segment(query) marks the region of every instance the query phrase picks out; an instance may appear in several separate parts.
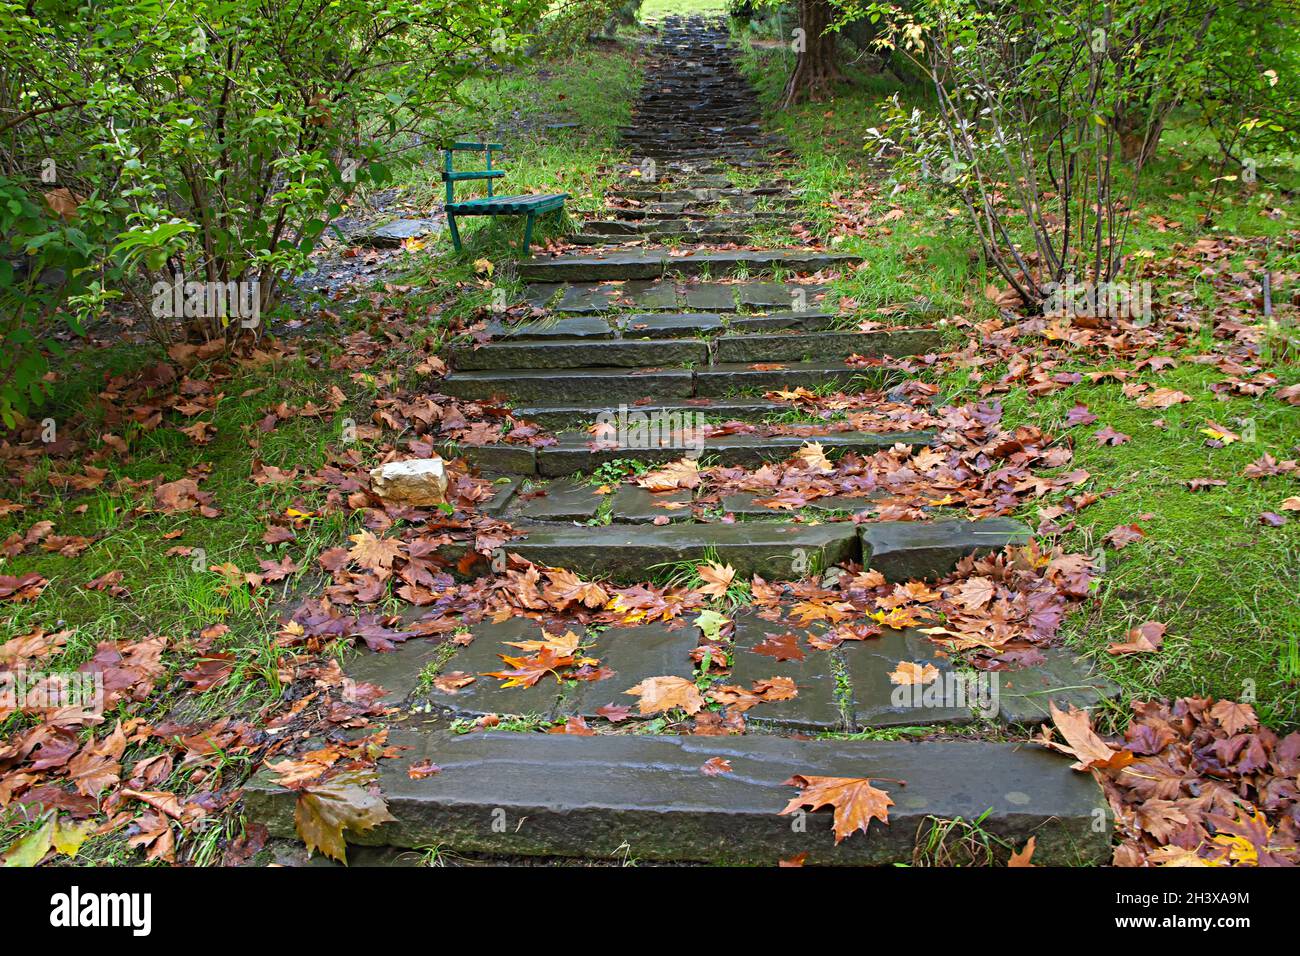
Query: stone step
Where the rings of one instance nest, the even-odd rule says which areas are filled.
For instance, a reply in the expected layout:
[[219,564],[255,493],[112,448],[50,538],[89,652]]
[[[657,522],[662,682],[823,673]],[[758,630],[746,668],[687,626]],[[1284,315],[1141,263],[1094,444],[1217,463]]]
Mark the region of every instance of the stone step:
[[860,332],[824,332],[777,334],[747,334],[722,336],[714,344],[712,354],[715,361],[721,363],[809,362],[844,360],[855,354],[866,357],[907,356],[942,350],[943,335],[936,330],[910,329],[903,330]]
[[679,283],[666,279],[640,280],[621,282],[589,283],[532,283],[524,290],[525,302],[531,306],[566,314],[591,314],[633,309],[638,311],[687,309],[719,313],[776,309],[810,314],[821,311],[818,303],[825,300],[830,290],[828,286],[814,284],[759,282],[707,282]]
[[749,522],[738,523],[576,527],[561,525],[529,528],[527,538],[512,540],[503,547],[539,565],[567,568],[583,576],[597,576],[631,584],[665,573],[665,565],[703,561],[707,554],[715,554],[721,563],[732,565],[742,579],[757,574],[768,580],[796,579],[847,560],[854,560],[860,552],[855,526],[850,523],[811,525],[788,522]]
[[[674,401],[655,401],[643,405],[623,406],[627,413],[639,413],[660,418],[669,415],[699,412],[710,422],[739,421],[758,421],[790,411],[791,405],[762,399],[735,401],[708,399],[685,399]],[[520,405],[513,408],[512,413],[516,418],[535,423],[550,431],[576,427],[584,428],[602,420],[616,418],[620,412],[619,405],[601,404],[588,405],[568,404],[564,405]]]
[[[868,455],[900,443],[918,448],[933,442],[933,433],[919,432],[873,433],[855,432],[838,432],[822,436],[804,437],[784,435],[767,436],[748,434],[737,434],[705,439],[699,451],[700,458],[708,463],[731,467],[756,467],[767,461],[779,461],[788,458],[809,442],[819,442],[828,458],[849,452]],[[672,443],[664,447],[638,447],[635,438],[629,446],[592,448],[589,435],[561,436],[558,444],[539,449],[536,456],[537,473],[548,478],[590,472],[606,462],[629,458],[651,464],[662,464],[677,460],[694,451],[683,446],[679,431],[690,423],[689,419],[672,418],[663,425],[664,441]]]
[[960,559],[969,555],[982,555],[1000,551],[1007,545],[1026,545],[1032,537],[1031,529],[1021,523],[1005,517],[996,517],[977,521],[947,520],[928,522],[887,522],[867,523],[860,526],[863,564],[879,571],[891,582],[904,582],[915,579],[936,579],[951,573]]
[[492,342],[485,345],[454,345],[447,354],[457,370],[560,369],[599,367],[702,366],[712,360],[726,364],[844,360],[854,354],[866,357],[907,356],[941,349],[942,334],[929,330],[719,335],[711,343],[695,337],[724,331],[720,315],[687,313],[658,316],[638,315],[626,321],[620,340],[593,340],[591,335],[573,339],[549,338],[545,341]]
[[[751,735],[736,737],[619,735],[582,736],[496,732],[456,735],[426,728],[397,726],[387,740],[400,756],[379,761],[379,787],[395,820],[349,838],[355,843],[515,856],[534,855],[769,865],[802,855],[809,864],[878,865],[911,863],[918,843],[923,844],[933,820],[980,820],[983,829],[1018,849],[1034,837],[1036,865],[1102,864],[1110,859],[1110,817],[1105,797],[1090,775],[1071,771],[1068,760],[1039,747],[979,742],[895,742],[793,739]],[[887,824],[878,821],[836,843],[829,808],[801,815],[780,815],[798,790],[786,782],[794,775],[869,778],[892,799]],[[295,796],[260,774],[244,788],[245,811],[276,837],[295,837]],[[727,760],[732,772],[709,775],[700,769],[711,760]],[[441,769],[433,774],[410,774],[410,767],[431,764]]]
[[593,404],[599,402],[635,403],[642,400],[681,399],[695,397],[721,398],[747,395],[762,396],[765,392],[780,389],[833,387],[837,389],[856,387],[863,391],[888,388],[907,377],[900,371],[878,367],[817,363],[755,363],[751,365],[727,363],[690,368],[620,368],[598,367],[542,369],[524,368],[455,371],[438,381],[438,389],[446,395],[469,400],[497,399],[536,404]]
[[604,341],[569,340],[493,343],[479,347],[455,346],[448,352],[452,366],[459,370],[552,369],[670,366],[699,365],[707,363],[709,358],[709,344],[701,340],[680,338],[669,340],[640,338]]
[[[699,369],[695,374],[695,395],[711,397],[758,395],[775,390],[792,390],[801,386],[814,389],[828,386],[837,390],[855,387],[865,391],[886,388],[902,381],[906,377],[901,372],[869,366],[860,367],[838,364],[792,362],[788,363],[722,363]],[[776,367],[754,368],[755,365]]]
[[584,282],[614,279],[652,279],[667,275],[727,275],[742,270],[752,273],[769,272],[776,268],[807,273],[857,264],[863,257],[851,254],[789,249],[760,251],[730,250],[702,252],[689,255],[674,255],[662,250],[619,251],[604,255],[566,255],[550,258],[535,257],[519,264],[519,277],[528,282]]
[[553,404],[612,401],[632,403],[648,396],[660,398],[688,398],[694,395],[694,372],[689,369],[658,369],[589,368],[579,370],[561,371],[542,369],[487,370],[455,372],[438,381],[438,389],[445,394],[458,398],[476,400],[498,397],[508,400]]

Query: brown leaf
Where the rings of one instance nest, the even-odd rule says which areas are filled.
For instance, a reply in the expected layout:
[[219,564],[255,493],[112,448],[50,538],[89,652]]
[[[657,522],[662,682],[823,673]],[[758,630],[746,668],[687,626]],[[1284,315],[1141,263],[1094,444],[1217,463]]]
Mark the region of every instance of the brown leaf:
[[689,716],[697,713],[704,707],[704,700],[694,682],[685,678],[674,676],[659,676],[646,679],[626,691],[627,694],[639,697],[639,709],[642,716],[667,711],[681,707]]
[[394,821],[382,796],[373,795],[367,787],[374,781],[374,772],[367,770],[355,770],[339,774],[325,782],[309,785],[299,792],[295,812],[296,830],[307,846],[309,854],[317,850],[340,862],[346,863],[346,846],[344,831],[363,833],[382,823]]
[[1112,654],[1149,653],[1157,652],[1162,644],[1166,628],[1165,624],[1152,621],[1130,630],[1127,635],[1127,641],[1123,643],[1113,643],[1106,649]]
[[1008,862],[1008,867],[1031,867],[1036,866],[1030,862],[1035,850],[1036,837],[1031,836],[1021,851],[1013,851]]
[[814,811],[823,806],[830,805],[834,807],[834,830],[837,844],[859,829],[866,833],[871,820],[876,819],[888,824],[888,807],[894,803],[885,791],[872,786],[870,778],[854,778],[793,775],[784,785],[801,787],[803,792],[791,800],[780,815],[786,815],[806,806]]

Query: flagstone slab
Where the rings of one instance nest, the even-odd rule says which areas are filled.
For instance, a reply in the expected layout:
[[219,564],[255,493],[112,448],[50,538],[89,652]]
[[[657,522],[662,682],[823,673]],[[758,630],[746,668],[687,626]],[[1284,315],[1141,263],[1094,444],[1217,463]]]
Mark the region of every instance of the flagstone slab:
[[[957,686],[958,673],[939,646],[914,629],[899,630],[885,629],[879,637],[842,643],[840,650],[846,665],[853,700],[852,711],[855,729],[862,730],[888,727],[970,723],[974,719],[965,685]],[[917,685],[897,685],[891,677],[903,662],[934,668],[937,673],[933,680]]]
[[938,350],[943,346],[941,333],[928,330],[897,330],[869,332],[829,332],[726,335],[714,343],[714,357],[717,362],[728,363],[841,361],[855,354],[866,357],[909,356]]
[[797,311],[759,314],[739,313],[729,319],[728,326],[729,331],[742,334],[780,331],[785,330],[817,331],[832,328],[838,319],[836,314],[823,311],[810,310],[806,311]]
[[[506,642],[544,639],[544,631],[539,623],[530,619],[516,618],[498,624],[484,621],[469,627],[474,640],[456,651],[439,670],[440,677],[458,672],[474,677],[474,681],[460,688],[440,688],[433,681],[422,682],[407,696],[410,702],[431,705],[441,711],[456,717],[477,717],[489,714],[531,715],[549,717],[554,713],[564,688],[554,676],[547,674],[531,687],[503,687],[504,681],[487,674],[512,669],[500,656],[529,656],[532,652],[512,647]],[[413,656],[409,666],[419,675],[419,669],[414,667],[418,659]],[[401,649],[388,656],[396,658],[402,653]],[[390,667],[395,668],[399,665],[396,659]]]
[[[981,819],[984,830],[1019,848],[1033,835],[1039,865],[1098,864],[1110,859],[1110,823],[1105,798],[1091,776],[1069,770],[1069,760],[1042,748],[968,741],[911,743],[797,739],[752,735],[725,737],[530,734],[493,732],[456,735],[398,726],[388,736],[400,756],[379,761],[379,787],[395,820],[348,839],[358,845],[410,847],[438,846],[445,850],[499,854],[700,861],[727,864],[768,865],[803,854],[814,865],[882,865],[911,862],[916,840],[923,840],[931,819]],[[830,809],[782,816],[781,812],[799,791],[787,783],[792,775],[869,778],[892,799],[887,824],[876,821],[836,844]],[[248,815],[277,837],[293,837],[296,794],[275,786],[264,773],[245,786],[244,801]],[[407,768],[430,763],[441,771],[412,780]],[[727,762],[731,771],[710,775],[700,769],[711,760]]]
[[[831,731],[850,729],[839,691],[834,652],[814,649],[806,641],[807,628],[767,621],[751,611],[742,611],[735,614],[734,659],[732,673],[726,683],[750,690],[755,682],[777,677],[790,678],[795,682],[797,693],[792,699],[759,703],[744,713],[747,726],[780,730]],[[796,645],[804,659],[779,660],[775,657],[755,650],[767,640],[793,632],[797,638]]]
[[440,380],[438,387],[445,394],[464,399],[489,399],[497,396],[518,401],[551,403],[609,401],[634,402],[649,395],[659,398],[684,398],[693,396],[694,372],[689,369],[657,368],[653,369],[592,368],[576,370],[552,370],[522,369],[455,372]]
[[1027,545],[1033,534],[1025,525],[1007,518],[993,518],[977,521],[946,520],[927,522],[877,522],[860,525],[864,564],[880,572],[891,582],[940,578],[952,572],[958,561],[967,556],[995,553],[1012,544]]
[[[789,411],[790,405],[763,399],[743,401],[731,401],[720,399],[669,399],[624,407],[629,414],[634,412],[657,417],[687,413],[701,413],[709,422],[723,422],[731,420],[754,421]],[[598,421],[617,420],[620,410],[617,404],[591,404],[519,405],[512,410],[515,418],[536,423],[549,430],[556,431],[568,428],[584,429]]]
[[492,497],[478,506],[478,511],[483,514],[494,517],[501,515],[511,503],[523,482],[521,477],[510,475],[494,482],[494,493]]
[[583,576],[605,576],[620,582],[638,582],[656,574],[655,566],[702,560],[707,550],[714,549],[723,563],[731,564],[742,578],[758,574],[770,580],[792,580],[804,577],[810,567],[826,567],[857,557],[856,533],[852,525],[803,525],[781,522],[750,522],[733,524],[614,525],[582,528],[567,526],[529,528],[527,538],[510,541],[506,549],[538,564],[568,568]]
[[599,681],[572,681],[561,706],[561,712],[590,719],[598,717],[597,710],[608,704],[631,706],[634,717],[639,716],[639,698],[624,692],[649,678],[667,676],[694,680],[694,664],[690,656],[698,641],[699,630],[686,623],[672,630],[666,623],[657,622],[628,628],[610,628],[602,632],[584,654],[599,660],[601,667],[613,670],[615,675]]
[[484,472],[518,475],[530,475],[536,473],[536,448],[525,445],[511,445],[502,443],[478,445],[448,443],[438,447],[440,454],[445,458],[462,458]]
[[[609,461],[631,458],[647,463],[662,464],[688,456],[704,456],[722,465],[754,467],[767,461],[784,460],[810,442],[820,443],[828,457],[851,451],[869,455],[897,444],[906,444],[919,447],[929,444],[934,438],[930,432],[898,432],[892,433],[840,432],[810,437],[783,435],[734,434],[687,443],[691,437],[679,422],[656,433],[652,430],[643,443],[630,438],[626,445],[595,447],[589,436],[561,434],[559,443],[539,449],[537,460],[538,473],[547,476],[560,476],[591,471]],[[665,444],[650,446],[650,440],[658,434]]]
[[873,501],[886,496],[881,493],[858,497],[843,495],[829,496],[809,499],[800,509],[780,508],[773,508],[756,502],[771,499],[771,495],[744,492],[727,495],[721,499],[721,507],[726,512],[745,517],[771,517],[790,513],[794,510],[859,513],[873,508]]
[[721,363],[697,370],[696,393],[702,396],[722,396],[759,393],[775,390],[788,390],[802,386],[811,388],[829,384],[844,388],[852,383],[860,383],[863,389],[877,389],[902,380],[902,374],[893,370],[835,364],[789,362],[785,363],[752,363],[760,366],[775,365],[779,366],[754,368],[751,364],[735,363]]
[[681,298],[678,291],[672,282],[657,280],[650,281],[634,280],[623,284],[620,299],[639,309],[675,309],[681,305]]
[[1116,683],[1097,673],[1087,660],[1067,648],[1048,648],[1043,650],[1044,662],[1024,668],[997,672],[998,682],[998,719],[1009,725],[1030,728],[1050,720],[1050,704],[1055,703],[1060,710],[1068,710],[1071,706],[1091,712],[1120,697],[1121,689]]
[[531,490],[528,499],[520,503],[517,510],[520,517],[540,521],[587,521],[594,517],[601,504],[602,496],[597,494],[594,486],[584,481],[570,481],[562,479]]
[[708,343],[691,339],[678,339],[669,341],[629,339],[602,341],[568,340],[492,343],[477,347],[457,346],[449,351],[452,365],[459,370],[560,369],[596,367],[644,368],[654,366],[671,366],[706,363],[708,359]]
[[[610,509],[613,522],[640,524],[652,523],[659,519],[665,519],[671,522],[693,520],[692,510],[689,506],[692,500],[692,493],[688,490],[653,492],[632,484],[621,484],[613,494]],[[663,505],[681,505],[686,507],[663,507]]]
[[[725,326],[721,317],[715,313],[662,313],[658,314],[636,314],[627,317],[622,326],[624,339],[646,338],[659,339],[683,336],[690,337],[721,332]],[[662,364],[664,360],[658,360],[658,364]]]
[[584,313],[605,312],[614,308],[621,291],[617,286],[597,285],[559,285],[562,294],[552,307],[556,312],[573,313]]
[[797,249],[758,250],[736,250],[707,251],[685,256],[674,255],[662,250],[612,251],[603,255],[563,255],[551,258],[535,257],[520,264],[519,275],[523,280],[533,282],[585,282],[614,279],[649,279],[668,274],[683,275],[725,275],[742,268],[752,273],[778,267],[797,272],[816,272],[833,267],[852,265],[862,261],[861,256],[845,253],[834,253]]
[[614,337],[615,330],[606,320],[595,316],[570,316],[552,317],[509,323],[495,320],[487,324],[487,331],[494,341],[524,341],[558,339],[606,340]]
[[396,646],[395,650],[387,652],[363,651],[343,664],[344,674],[355,682],[376,684],[386,691],[380,702],[389,707],[401,707],[419,685],[424,670],[447,653],[445,645],[437,640],[412,639]]
[[736,311],[738,304],[734,285],[726,284],[705,284],[685,287],[681,293],[688,308],[731,312]]

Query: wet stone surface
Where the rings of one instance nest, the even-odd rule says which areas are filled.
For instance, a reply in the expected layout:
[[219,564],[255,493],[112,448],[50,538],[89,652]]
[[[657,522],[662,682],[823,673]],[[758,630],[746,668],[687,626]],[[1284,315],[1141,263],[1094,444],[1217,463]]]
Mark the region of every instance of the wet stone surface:
[[597,718],[597,709],[609,704],[628,706],[637,714],[637,698],[624,692],[648,678],[659,676],[674,676],[693,679],[693,663],[689,655],[698,642],[698,629],[680,622],[675,630],[663,622],[625,628],[610,628],[602,632],[585,652],[589,656],[599,659],[602,667],[615,671],[613,676],[597,681],[571,681],[561,707],[562,713]]
[[[834,651],[816,650],[806,640],[807,629],[767,621],[752,612],[740,612],[735,617],[734,665],[729,683],[750,690],[755,682],[777,677],[789,677],[796,683],[797,695],[788,700],[759,703],[745,713],[747,727],[812,731],[849,730],[844,712],[837,677],[837,661]],[[796,647],[803,656],[802,660],[784,659],[754,650],[770,639],[788,633],[796,634]]]
[[[841,647],[852,691],[854,725],[860,730],[888,727],[970,723],[973,709],[966,704],[965,684],[959,687],[952,664],[939,647],[918,631],[910,630],[886,630],[878,637],[860,641],[846,641]],[[925,684],[899,685],[889,677],[903,662],[934,668],[938,673]]]
[[537,487],[522,495],[517,507],[518,517],[541,521],[586,521],[594,518],[603,498],[590,482],[579,480],[559,479]]
[[[689,506],[693,494],[688,490],[664,492],[652,492],[632,484],[622,484],[613,494],[611,505],[611,514],[614,521],[632,524],[654,523],[658,519],[666,519],[670,521],[690,520],[693,512]],[[682,507],[664,507],[665,505]]]

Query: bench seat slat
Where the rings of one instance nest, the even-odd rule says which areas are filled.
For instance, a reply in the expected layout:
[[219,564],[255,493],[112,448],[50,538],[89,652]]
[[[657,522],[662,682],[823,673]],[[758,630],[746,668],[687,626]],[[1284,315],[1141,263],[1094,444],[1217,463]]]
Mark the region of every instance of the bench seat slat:
[[487,197],[449,204],[446,208],[447,212],[454,215],[467,215],[522,214],[530,211],[543,212],[563,205],[569,194],[541,194],[527,195]]
[[448,173],[444,171],[441,175],[443,181],[457,181],[483,179],[496,179],[505,176],[505,170],[483,170],[481,171],[460,171]]

